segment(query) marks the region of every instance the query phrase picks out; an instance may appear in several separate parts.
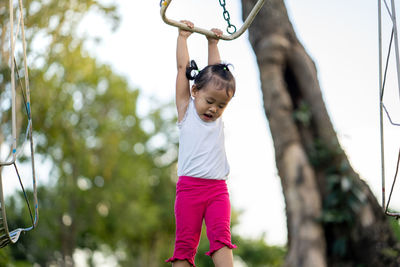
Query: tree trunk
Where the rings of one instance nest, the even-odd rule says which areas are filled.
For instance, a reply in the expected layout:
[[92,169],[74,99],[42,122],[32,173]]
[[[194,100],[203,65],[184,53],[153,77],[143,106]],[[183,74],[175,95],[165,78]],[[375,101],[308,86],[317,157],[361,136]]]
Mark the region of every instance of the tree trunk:
[[[345,153],[340,145],[323,101],[315,65],[297,38],[289,19],[283,0],[267,0],[249,29],[249,38],[256,55],[260,72],[265,112],[268,119],[274,145],[276,162],[281,181],[285,199],[288,231],[288,252],[285,266],[305,267],[312,266],[355,266],[359,264],[366,266],[400,266],[400,247],[382,210],[368,186],[352,168]],[[242,0],[243,18],[245,19],[257,0]]]

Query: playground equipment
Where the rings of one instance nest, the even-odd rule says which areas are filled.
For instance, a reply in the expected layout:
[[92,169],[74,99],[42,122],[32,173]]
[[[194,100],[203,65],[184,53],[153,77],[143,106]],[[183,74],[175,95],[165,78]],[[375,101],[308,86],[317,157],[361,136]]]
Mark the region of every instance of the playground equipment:
[[[393,193],[398,173],[400,160],[400,149],[399,152],[395,173],[392,184],[387,203],[386,202],[385,160],[384,141],[384,126],[383,119],[385,113],[389,121],[392,126],[400,126],[400,124],[393,121],[388,110],[383,101],[387,75],[389,64],[389,60],[391,53],[391,49],[394,44],[396,66],[397,82],[399,93],[400,95],[400,65],[398,36],[395,6],[394,0],[391,0],[390,8],[386,0],[378,0],[378,24],[379,46],[379,97],[380,127],[381,158],[382,169],[381,171],[382,183],[382,204],[385,214],[398,218],[400,217],[400,212],[395,212],[388,210]],[[390,17],[392,24],[392,28],[388,51],[385,62],[385,68],[383,72],[382,41],[382,1],[384,4],[387,12]]]
[[[223,35],[217,38],[224,40],[233,40],[237,38],[243,34],[247,29],[253,21],[257,14],[264,4],[265,0],[259,0],[255,5],[250,13],[244,22],[241,28],[236,32],[236,26],[230,23],[230,17],[229,13],[226,8],[226,4],[225,0],[219,0],[220,5],[223,9],[223,16],[228,25],[227,27],[227,31],[230,35]],[[180,28],[189,31],[198,33],[207,36],[216,38],[215,32],[198,27],[189,28],[186,24],[172,19],[167,18],[166,11],[172,0],[161,0],[160,4],[161,8],[161,16],[163,20],[166,24]]]
[[[0,249],[10,243],[16,243],[20,237],[21,233],[29,231],[36,227],[38,222],[38,205],[36,185],[36,180],[34,156],[34,150],[32,134],[32,122],[29,81],[27,61],[24,23],[23,8],[22,0],[17,1],[19,8],[17,14],[18,19],[17,28],[14,32],[14,1],[10,0],[9,4],[10,24],[10,52],[11,86],[11,127],[12,143],[10,147],[10,156],[5,160],[0,162]],[[21,227],[13,230],[9,230],[6,213],[6,208],[3,191],[3,184],[4,178],[1,174],[1,170],[6,166],[12,166],[13,166],[23,192],[29,212],[32,225],[27,227]],[[26,192],[23,184],[17,162],[26,152],[24,148],[26,143],[30,143],[30,159],[32,175],[33,197],[34,215]],[[23,145],[18,145],[17,139],[18,133],[17,127],[17,93],[15,77],[16,75],[21,91],[27,123]],[[24,68],[24,83],[22,82],[15,55],[16,41],[20,32],[21,34]],[[23,118],[18,118],[20,121]]]

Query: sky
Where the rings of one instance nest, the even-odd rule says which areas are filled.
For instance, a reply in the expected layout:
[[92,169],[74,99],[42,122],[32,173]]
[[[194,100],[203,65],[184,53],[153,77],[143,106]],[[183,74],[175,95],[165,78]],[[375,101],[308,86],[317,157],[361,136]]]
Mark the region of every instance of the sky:
[[[342,146],[345,150],[354,168],[368,184],[380,203],[381,199],[381,173],[379,115],[378,25],[377,10],[378,1],[352,0],[302,0],[285,0],[289,16],[299,39],[316,64],[320,85],[327,109]],[[219,41],[219,47],[222,60],[232,64],[237,84],[236,93],[224,113],[227,156],[231,167],[228,184],[233,207],[242,212],[234,232],[253,238],[263,237],[270,244],[285,245],[287,238],[285,208],[281,185],[275,165],[273,145],[261,97],[259,74],[255,56],[246,33],[234,41]],[[177,28],[164,24],[160,15],[159,1],[119,0],[118,4],[122,20],[117,32],[110,32],[111,27],[100,16],[93,14],[87,17],[81,28],[81,34],[101,37],[104,41],[99,44],[89,43],[86,48],[103,62],[111,64],[116,72],[126,77],[132,87],[140,89],[142,94],[138,111],[143,115],[154,106],[153,97],[164,103],[174,101],[176,66],[175,56],[176,48]],[[226,23],[222,18],[222,9],[216,0],[178,0],[177,0],[173,0],[167,12],[168,17],[176,20],[187,19],[193,21],[195,25],[207,29],[217,27],[226,30]],[[396,127],[389,125],[385,117],[385,142],[386,186],[390,187],[394,174],[398,150],[400,146],[399,131]],[[399,98],[394,57],[391,56],[384,101],[394,121],[400,122]],[[204,36],[193,33],[188,42],[190,57],[196,60],[200,68],[205,67],[207,60],[207,42]],[[240,0],[226,0],[232,23],[239,28],[242,22]],[[391,23],[385,9],[383,15],[383,43],[385,56],[389,43]],[[400,192],[397,186],[393,195],[392,208],[400,210]]]
[[[379,116],[378,19],[377,12],[377,1],[353,0],[306,0],[302,1],[286,0],[289,17],[299,39],[316,64],[323,97],[342,146],[345,150],[354,168],[369,185],[380,202],[381,198],[381,174]],[[261,98],[259,74],[254,53],[246,32],[234,41],[219,41],[219,47],[222,60],[233,64],[237,85],[237,92],[224,113],[227,155],[232,169],[228,183],[233,207],[242,212],[235,231],[246,236],[255,238],[263,236],[269,244],[285,244],[287,237],[284,199],[280,182],[275,165],[273,145]],[[88,46],[89,50],[100,58],[103,62],[111,64],[117,72],[127,77],[131,85],[141,89],[143,95],[139,110],[144,114],[155,104],[148,100],[151,96],[163,102],[173,101],[176,75],[175,53],[176,49],[177,28],[164,24],[159,14],[159,1],[119,1],[119,10],[122,16],[121,24],[116,32],[111,34],[109,25],[96,15],[89,16],[82,32],[94,36],[100,36],[105,40],[99,45]],[[167,17],[177,20],[186,19],[193,21],[195,25],[207,29],[217,27],[226,30],[226,23],[222,18],[222,10],[217,1],[173,0],[167,12]],[[385,158],[387,187],[391,185],[399,146],[398,129],[389,125],[385,118]],[[393,120],[400,121],[398,101],[399,97],[393,55],[390,64],[384,101],[390,111]],[[188,41],[190,57],[196,60],[200,68],[206,66],[207,54],[207,43],[204,35],[192,34]],[[240,0],[227,1],[226,7],[230,13],[232,23],[240,27],[242,22]],[[383,15],[383,47],[385,56],[389,42],[391,23],[385,9]],[[394,209],[400,200],[400,194],[395,192],[392,201]]]

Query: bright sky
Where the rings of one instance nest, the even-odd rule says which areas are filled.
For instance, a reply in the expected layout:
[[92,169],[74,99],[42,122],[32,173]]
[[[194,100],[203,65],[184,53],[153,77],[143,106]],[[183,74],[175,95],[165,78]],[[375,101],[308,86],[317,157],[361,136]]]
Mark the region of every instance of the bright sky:
[[[320,84],[329,113],[340,140],[354,167],[367,182],[381,203],[381,179],[379,121],[377,1],[354,0],[350,1],[306,0],[302,1],[286,0],[289,16],[300,40],[316,63]],[[246,236],[257,237],[265,233],[265,239],[270,244],[285,244],[287,237],[283,194],[275,166],[273,146],[261,99],[259,75],[254,54],[248,41],[247,33],[233,41],[220,41],[219,47],[222,59],[234,65],[234,72],[237,82],[237,92],[224,114],[227,152],[231,167],[229,186],[233,206],[242,211],[237,231]],[[100,45],[87,47],[103,61],[112,64],[116,71],[126,76],[132,86],[140,88],[145,96],[141,102],[140,110],[143,114],[152,106],[147,97],[155,97],[164,102],[173,101],[174,95],[176,68],[175,56],[177,29],[163,23],[159,14],[159,1],[119,1],[122,20],[118,31],[112,34],[108,31],[110,27],[98,17],[90,16],[83,30],[91,35],[100,36],[106,40]],[[225,31],[226,25],[222,17],[222,9],[216,0],[174,0],[167,13],[168,17],[178,20],[187,18],[202,28],[219,27]],[[400,142],[396,129],[385,123],[387,188],[391,185]],[[394,121],[400,122],[397,82],[392,58],[384,100]],[[207,43],[204,36],[193,34],[189,40],[190,56],[198,62],[199,67],[205,67],[207,56]],[[233,24],[241,25],[241,9],[239,0],[226,0]],[[384,46],[386,51],[389,43],[390,22],[385,11],[384,16]],[[395,192],[392,203],[400,203],[400,193]]]
[[[379,124],[377,1],[354,0],[350,1],[306,0],[302,1],[286,0],[288,12],[299,39],[316,63],[320,83],[329,113],[340,140],[355,169],[369,184],[380,202],[381,179]],[[248,41],[247,33],[233,41],[220,41],[219,47],[222,59],[233,64],[237,83],[237,92],[224,114],[227,152],[231,167],[229,185],[233,207],[242,210],[239,225],[236,230],[243,235],[257,237],[264,233],[268,244],[284,244],[286,240],[286,221],[283,196],[275,165],[273,146],[261,100],[259,75],[254,54]],[[163,23],[159,14],[159,1],[119,1],[122,18],[119,30],[113,34],[104,34],[107,25],[93,17],[88,25],[97,25],[86,29],[87,33],[103,36],[106,40],[99,46],[90,48],[104,61],[112,64],[118,72],[126,76],[132,85],[141,89],[145,96],[154,96],[163,101],[173,101],[176,70],[175,56],[177,29]],[[222,9],[216,1],[173,0],[166,15],[176,20],[187,19],[204,28],[218,27],[225,30],[226,26],[222,18]],[[399,144],[395,129],[385,124],[386,135],[387,187],[391,185]],[[395,122],[400,120],[398,104],[399,97],[395,76],[395,69],[391,67],[385,100]],[[190,56],[198,62],[199,67],[204,67],[207,59],[206,38],[194,33],[189,40]],[[240,26],[241,18],[240,1],[232,0],[226,3],[233,23]],[[383,47],[388,48],[390,23],[385,11]],[[141,111],[146,112],[152,103],[142,100]],[[400,192],[396,200],[399,204]]]

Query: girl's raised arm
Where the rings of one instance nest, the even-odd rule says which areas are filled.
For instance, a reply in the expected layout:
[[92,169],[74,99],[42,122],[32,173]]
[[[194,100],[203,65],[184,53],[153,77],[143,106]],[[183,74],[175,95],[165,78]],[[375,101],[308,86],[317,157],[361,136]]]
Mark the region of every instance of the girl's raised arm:
[[[214,38],[207,36],[208,44],[208,65],[212,65],[221,63],[220,55],[219,52],[218,47],[217,45],[219,40],[218,38]],[[222,36],[223,32],[219,29],[214,28],[210,30],[215,33],[216,37],[218,37]]]
[[[179,33],[177,41],[177,49],[176,53],[177,61],[177,68],[176,91],[176,104],[178,115],[178,122],[182,120],[186,112],[190,98],[190,88],[189,81],[186,76],[186,69],[189,64],[189,56],[187,44],[187,39],[192,32],[186,31],[179,28]],[[181,21],[190,27],[195,26],[189,21]]]

